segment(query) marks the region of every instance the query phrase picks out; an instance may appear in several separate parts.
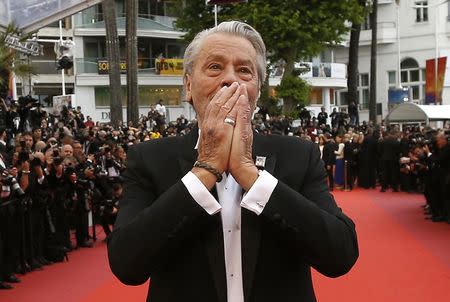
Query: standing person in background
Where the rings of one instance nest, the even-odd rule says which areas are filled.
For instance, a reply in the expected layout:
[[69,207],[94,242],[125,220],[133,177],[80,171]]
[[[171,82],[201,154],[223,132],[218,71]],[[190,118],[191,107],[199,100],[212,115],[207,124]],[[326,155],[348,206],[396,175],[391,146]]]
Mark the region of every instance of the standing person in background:
[[155,108],[156,111],[159,115],[156,121],[157,126],[160,132],[163,132],[166,122],[166,107],[164,106],[164,102],[161,98]]
[[336,143],[338,144],[338,148],[334,153],[336,157],[335,166],[335,172],[334,181],[337,186],[338,190],[343,188],[345,179],[344,178],[344,149],[345,145],[342,141],[343,137],[339,135],[337,136],[336,137]]
[[382,176],[381,180],[382,184],[381,192],[385,192],[388,187],[391,187],[394,192],[398,192],[398,183],[399,163],[400,145],[397,139],[395,131],[390,131],[387,135],[383,140],[380,145]]
[[350,123],[352,126],[356,126],[357,125],[359,121],[358,120],[358,108],[354,101],[351,101],[348,107],[348,114],[350,119]]
[[338,150],[338,144],[337,144],[329,133],[325,133],[324,137],[325,143],[323,151],[323,158],[327,172],[327,175],[329,187],[330,191],[333,191],[334,185],[334,174],[336,158],[336,154],[334,152]]
[[326,125],[327,121],[328,115],[325,111],[325,107],[321,107],[321,111],[318,115],[317,120],[318,118],[318,125],[320,129],[320,126],[324,124]]
[[345,171],[344,173],[345,181],[344,186],[346,191],[351,191],[353,187],[353,173],[354,151],[354,144],[351,140],[351,138],[350,134],[345,134],[344,137],[343,141],[344,145],[344,152],[343,150],[344,156],[344,167]]
[[335,107],[330,115],[331,121],[331,127],[333,128],[337,128],[338,126],[338,117],[339,113],[337,112],[337,108]]

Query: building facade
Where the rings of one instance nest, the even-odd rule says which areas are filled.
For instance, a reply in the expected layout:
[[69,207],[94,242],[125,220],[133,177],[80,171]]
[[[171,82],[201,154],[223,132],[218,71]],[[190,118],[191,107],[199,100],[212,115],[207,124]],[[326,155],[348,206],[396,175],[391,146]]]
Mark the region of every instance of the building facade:
[[[426,94],[425,88],[426,80],[426,61],[435,59],[437,57],[446,57],[450,52],[450,21],[449,17],[450,7],[449,2],[436,0],[400,1],[398,6],[394,0],[378,0],[378,19],[377,26],[378,30],[377,45],[377,100],[378,114],[384,119],[393,105],[389,99],[389,91],[400,88],[410,93],[408,101],[419,104],[425,104]],[[368,21],[363,24],[360,36],[359,49],[359,97],[358,101],[360,112],[360,120],[368,120],[369,116],[368,107],[369,101],[370,63],[371,26]],[[343,46],[334,48],[335,62],[348,64],[348,52],[349,36]],[[446,66],[442,97],[442,104],[450,104],[450,78],[449,68]],[[338,106],[346,106],[350,100],[347,98],[346,89],[336,92],[335,98]]]
[[[138,39],[138,62],[139,108],[140,114],[146,114],[151,106],[163,98],[167,109],[167,120],[172,121],[183,114],[189,119],[195,119],[195,113],[192,107],[183,100],[183,80],[179,69],[173,68],[183,56],[186,45],[180,40],[184,33],[174,29],[173,23],[177,16],[171,15],[170,2],[160,2],[156,0],[139,0]],[[109,108],[109,80],[107,68],[105,37],[106,35],[102,9],[101,5],[96,5],[63,20],[62,25],[62,38],[74,40],[74,67],[64,72],[64,86],[66,94],[73,94],[72,105],[80,105],[85,114],[91,116],[95,121],[106,122],[110,121]],[[62,95],[63,79],[61,71],[57,69],[57,57],[54,50],[56,42],[60,37],[59,23],[54,23],[38,31],[38,42],[44,46],[44,55],[39,57],[31,57],[32,62],[37,68],[37,74],[28,79],[18,80],[18,94],[30,94],[39,99],[44,106],[51,106],[53,96]],[[346,64],[334,60],[334,50],[330,49],[304,63],[309,66],[310,71],[302,76],[313,88],[309,109],[316,114],[320,111],[320,107],[324,106],[327,112],[331,112],[333,107],[337,106],[336,98],[341,90],[346,88]],[[125,0],[116,0],[116,8],[121,57],[121,65],[126,66],[125,51]],[[126,118],[126,74],[121,74],[122,83],[123,117]],[[281,81],[281,73],[274,72],[270,76],[269,84],[274,89]]]

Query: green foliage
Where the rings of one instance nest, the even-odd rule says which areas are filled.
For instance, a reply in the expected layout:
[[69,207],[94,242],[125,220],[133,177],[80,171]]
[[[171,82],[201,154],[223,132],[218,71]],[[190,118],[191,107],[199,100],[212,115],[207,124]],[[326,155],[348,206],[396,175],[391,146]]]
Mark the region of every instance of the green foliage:
[[[229,20],[242,20],[256,28],[262,35],[273,63],[281,59],[287,62],[288,60],[285,56],[286,51],[293,47],[298,48],[296,60],[317,55],[325,47],[340,42],[343,36],[349,29],[345,21],[360,18],[362,10],[358,0],[337,1],[333,0],[250,0],[246,3],[239,3],[219,6],[218,18],[219,22]],[[178,1],[176,8],[180,17],[176,23],[177,28],[187,31],[186,40],[190,41],[200,30],[214,26],[214,13],[213,6],[206,6],[204,0],[188,0],[183,6],[182,1]]]
[[306,81],[301,78],[297,76],[290,75],[284,77],[281,82],[276,88],[277,93],[279,97],[285,99],[285,103],[287,99],[296,103],[294,104],[301,106],[305,106],[309,105],[309,96],[311,92],[311,87]]
[[[12,50],[5,44],[5,40],[8,35],[13,34],[19,36],[21,36],[20,41],[22,42],[29,38],[31,34],[23,36],[22,37],[19,29],[15,23],[10,23],[7,27],[3,32],[0,32],[0,95],[5,96],[7,92],[9,79],[9,74],[11,70],[15,72],[16,76],[21,77],[27,76],[30,74],[35,74],[35,70],[33,66],[29,65],[23,60],[19,58],[18,52]],[[12,64],[14,60],[14,68]]]
[[[302,61],[317,55],[327,47],[337,44],[342,41],[343,37],[350,29],[347,21],[360,22],[364,15],[364,7],[360,3],[367,0],[349,0],[343,1],[325,0],[250,0],[246,3],[238,3],[219,6],[218,22],[230,20],[241,20],[251,25],[260,32],[266,45],[269,61],[273,63],[284,64],[285,70],[281,84],[277,89],[279,96],[286,100],[295,108],[293,101],[297,101],[301,104],[306,104],[309,98],[310,88],[304,81],[297,76],[293,63]],[[179,18],[175,26],[187,32],[184,40],[189,41],[201,30],[214,26],[214,10],[212,6],[206,6],[204,0],[190,0],[186,1],[178,1],[175,9]]]

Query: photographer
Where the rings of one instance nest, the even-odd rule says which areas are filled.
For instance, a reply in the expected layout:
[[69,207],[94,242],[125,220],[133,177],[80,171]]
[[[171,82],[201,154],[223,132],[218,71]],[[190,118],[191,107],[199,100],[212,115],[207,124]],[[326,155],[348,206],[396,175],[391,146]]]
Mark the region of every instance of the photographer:
[[114,183],[112,187],[112,198],[105,200],[103,204],[99,207],[100,213],[100,222],[107,237],[108,237],[111,232],[110,225],[114,225],[117,215],[118,210],[122,196],[122,185],[119,183]]
[[450,145],[448,142],[448,138],[445,132],[441,131],[436,136],[435,151],[430,153],[430,160],[432,161],[431,178],[431,197],[432,201],[431,208],[431,218],[433,222],[445,221],[450,224],[450,193],[449,189],[450,185]]

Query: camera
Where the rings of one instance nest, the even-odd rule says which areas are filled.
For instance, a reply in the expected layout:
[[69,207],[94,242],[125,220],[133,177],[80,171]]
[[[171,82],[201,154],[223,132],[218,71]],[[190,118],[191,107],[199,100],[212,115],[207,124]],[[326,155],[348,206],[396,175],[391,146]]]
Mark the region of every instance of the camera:
[[16,179],[11,175],[7,175],[0,181],[4,184],[2,185],[10,186],[12,192],[15,192],[20,196],[24,195],[25,193],[18,183]]

